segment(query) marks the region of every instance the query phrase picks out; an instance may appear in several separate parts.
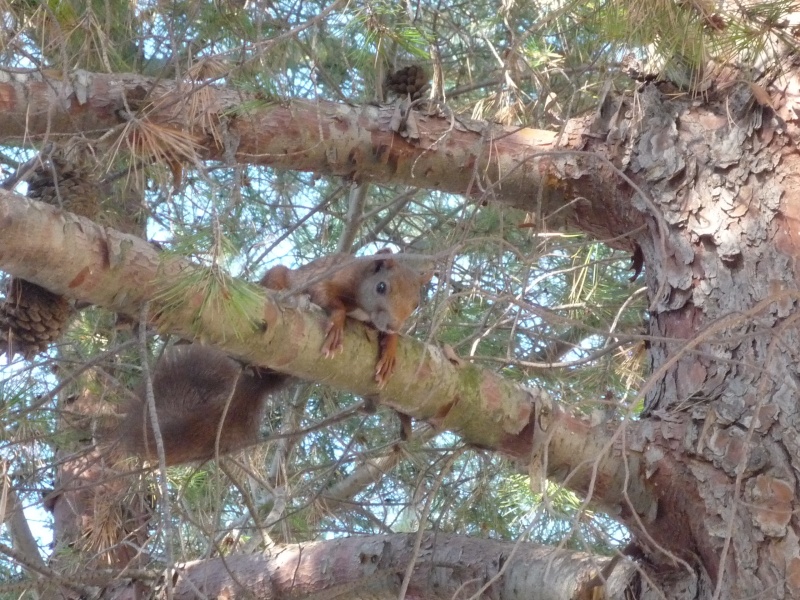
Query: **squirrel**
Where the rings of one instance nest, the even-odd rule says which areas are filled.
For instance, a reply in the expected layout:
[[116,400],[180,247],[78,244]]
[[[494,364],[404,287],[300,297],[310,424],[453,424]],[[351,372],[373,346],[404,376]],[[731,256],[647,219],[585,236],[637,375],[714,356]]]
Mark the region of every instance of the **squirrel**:
[[[223,426],[219,436],[219,455],[227,454],[262,441],[259,431],[268,397],[288,385],[292,377],[269,369],[245,367],[216,348],[195,344],[182,344],[169,347],[156,364],[152,379],[154,397],[167,466],[211,459],[215,456],[219,425],[227,404]],[[311,301],[328,311],[330,317],[322,350],[324,356],[329,357],[341,350],[344,325],[347,316],[371,323],[380,333],[380,355],[376,370],[376,380],[382,387],[395,368],[398,337],[397,331],[419,304],[420,288],[430,279],[430,275],[422,275],[391,258],[391,250],[385,249],[374,256],[358,259],[350,255],[338,254],[323,257],[294,270],[280,265],[269,269],[259,283],[268,289],[305,291],[310,294]],[[116,435],[125,453],[156,461],[157,452],[148,412],[144,385],[140,384],[128,404]]]
[[419,304],[421,287],[430,280],[431,274],[421,274],[395,260],[387,247],[371,257],[358,258],[341,253],[323,257],[294,270],[281,265],[269,269],[259,283],[268,289],[279,290],[289,289],[308,293],[312,302],[330,313],[325,337],[321,352],[327,359],[343,349],[342,340],[345,321],[347,316],[370,324],[379,331],[379,358],[375,372],[375,381],[383,388],[395,368],[399,329]]

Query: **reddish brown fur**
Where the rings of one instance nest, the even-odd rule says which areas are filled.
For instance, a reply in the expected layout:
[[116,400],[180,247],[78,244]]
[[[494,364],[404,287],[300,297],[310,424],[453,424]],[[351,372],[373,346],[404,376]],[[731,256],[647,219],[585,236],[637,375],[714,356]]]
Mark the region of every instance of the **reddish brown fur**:
[[[311,301],[328,311],[330,317],[322,352],[328,358],[341,350],[344,324],[348,315],[371,324],[381,332],[381,353],[376,369],[376,379],[382,386],[394,370],[397,345],[397,332],[419,303],[420,289],[429,279],[390,257],[392,252],[386,248],[374,256],[358,259],[346,254],[336,254],[320,258],[295,270],[291,270],[283,266],[272,267],[259,282],[269,289],[289,289],[310,295]],[[377,290],[378,285],[384,285],[386,290],[382,295]]]
[[[167,465],[172,465],[213,458],[219,425],[226,405],[230,399],[219,441],[219,453],[225,454],[259,442],[261,438],[259,431],[266,401],[269,394],[286,385],[288,376],[267,369],[243,370],[239,364],[221,351],[211,347],[193,344],[175,346],[167,350],[157,364],[152,379],[156,409]],[[158,459],[143,384],[136,389],[137,399],[127,406],[127,413],[117,431],[126,452],[154,461]]]

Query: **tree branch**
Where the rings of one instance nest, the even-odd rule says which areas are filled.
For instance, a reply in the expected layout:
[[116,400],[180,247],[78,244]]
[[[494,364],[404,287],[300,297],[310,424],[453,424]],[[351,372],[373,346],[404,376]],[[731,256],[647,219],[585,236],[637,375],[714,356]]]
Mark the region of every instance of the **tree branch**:
[[624,446],[612,423],[597,428],[557,407],[543,390],[524,388],[430,345],[402,337],[398,350],[398,369],[383,389],[378,389],[373,378],[378,343],[375,331],[349,319],[345,330],[344,351],[331,359],[321,359],[320,350],[324,342],[326,317],[318,310],[300,310],[296,299],[278,301],[277,296],[258,287],[262,299],[250,309],[231,310],[224,301],[208,298],[207,286],[183,293],[180,305],[164,306],[163,297],[180,281],[208,272],[181,259],[163,255],[139,238],[100,226],[89,220],[0,189],[0,267],[15,276],[27,279],[52,291],[118,312],[134,315],[144,301],[150,301],[155,325],[163,330],[216,345],[251,364],[261,365],[363,396],[371,396],[403,413],[457,433],[469,444],[502,452],[522,461],[544,461],[549,476],[565,481],[570,488],[590,496],[594,501],[634,509],[639,515],[651,515],[656,501],[644,475],[644,459],[640,452],[628,451],[622,461]]
[[[413,559],[413,550],[416,534],[397,534],[392,536],[375,536],[355,537],[283,547],[281,552],[273,554],[237,555],[185,564],[176,585],[176,599],[195,598],[197,588],[209,597],[238,597],[239,582],[247,581],[250,594],[263,598],[293,597],[314,598],[353,597],[398,598],[398,576]],[[566,600],[595,597],[587,584],[611,559],[524,543],[503,542],[462,537],[446,534],[424,533],[421,548],[411,581],[411,588],[418,590],[431,590],[431,582],[436,581],[435,597],[467,597],[476,592],[487,579],[497,577],[489,593],[492,598],[529,597]],[[636,575],[634,564],[620,560],[609,575],[602,598],[622,599],[627,586]]]
[[[390,129],[393,106],[355,106],[324,101],[271,99],[213,85],[159,80],[132,74],[75,73],[71,80],[43,79],[39,73],[3,77],[0,69],[0,143],[9,144],[40,140],[60,134],[107,135],[103,143],[113,146],[121,136],[130,136],[131,106],[137,107],[136,122],[192,138],[197,156],[185,156],[186,147],[172,153],[186,161],[219,160],[345,177],[359,183],[401,184],[500,202],[540,215],[551,228],[562,226],[585,231],[603,240],[639,228],[645,222],[641,212],[631,209],[631,192],[607,163],[591,159],[594,152],[613,157],[613,150],[604,143],[605,124],[586,119],[572,119],[561,136],[554,132],[418,113],[419,141],[408,141]],[[585,155],[554,155],[553,150],[589,150]],[[205,128],[203,123],[218,123],[216,130]],[[196,96],[203,110],[192,104]]]

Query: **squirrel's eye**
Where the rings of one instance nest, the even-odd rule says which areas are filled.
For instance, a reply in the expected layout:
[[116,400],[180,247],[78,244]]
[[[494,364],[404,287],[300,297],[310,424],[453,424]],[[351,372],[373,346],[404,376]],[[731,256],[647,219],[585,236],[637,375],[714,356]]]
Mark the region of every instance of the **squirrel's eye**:
[[381,295],[384,295],[387,291],[387,286],[385,282],[382,281],[377,284],[376,288],[376,292]]

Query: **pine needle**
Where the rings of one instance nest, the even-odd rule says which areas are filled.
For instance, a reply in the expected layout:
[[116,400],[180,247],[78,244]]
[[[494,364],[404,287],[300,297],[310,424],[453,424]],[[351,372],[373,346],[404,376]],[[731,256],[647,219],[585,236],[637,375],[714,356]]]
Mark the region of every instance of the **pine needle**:
[[231,323],[235,331],[242,333],[256,331],[260,325],[261,310],[264,300],[257,287],[232,278],[217,267],[205,269],[193,269],[185,274],[169,281],[164,281],[160,292],[154,297],[154,304],[157,308],[159,325],[169,327],[171,314],[188,310],[194,310],[192,321],[193,333],[198,336],[213,323]]

